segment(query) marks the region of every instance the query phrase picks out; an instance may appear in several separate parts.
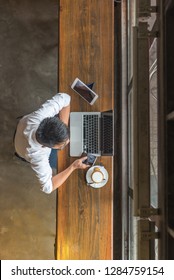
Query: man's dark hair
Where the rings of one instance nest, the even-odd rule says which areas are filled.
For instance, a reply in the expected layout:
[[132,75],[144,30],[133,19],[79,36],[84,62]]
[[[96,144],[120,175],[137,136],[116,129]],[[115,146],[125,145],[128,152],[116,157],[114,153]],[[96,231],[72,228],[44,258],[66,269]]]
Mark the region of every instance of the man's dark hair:
[[55,145],[60,144],[66,142],[69,138],[69,130],[68,126],[64,123],[56,116],[52,117],[49,117],[42,120],[36,132],[36,138],[39,143],[43,145],[51,148]]

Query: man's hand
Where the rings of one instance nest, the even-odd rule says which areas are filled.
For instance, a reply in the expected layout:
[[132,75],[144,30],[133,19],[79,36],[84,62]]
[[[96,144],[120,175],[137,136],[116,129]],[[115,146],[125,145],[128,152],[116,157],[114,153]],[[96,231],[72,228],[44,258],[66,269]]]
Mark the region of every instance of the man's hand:
[[87,165],[82,162],[86,159],[87,159],[87,156],[83,157],[74,161],[72,164],[74,169],[87,169],[85,168],[90,167],[90,165]]
[[64,183],[65,181],[71,174],[75,169],[86,169],[86,168],[91,166],[89,165],[87,165],[82,162],[86,159],[87,159],[87,156],[86,156],[84,157],[83,157],[74,161],[70,166],[63,171],[56,175],[52,177],[53,189],[54,190],[56,189]]

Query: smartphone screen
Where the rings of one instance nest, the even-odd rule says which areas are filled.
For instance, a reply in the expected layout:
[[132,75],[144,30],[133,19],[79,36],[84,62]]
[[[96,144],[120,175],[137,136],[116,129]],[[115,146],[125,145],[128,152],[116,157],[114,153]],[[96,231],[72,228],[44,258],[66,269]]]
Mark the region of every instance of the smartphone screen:
[[95,155],[91,154],[87,154],[87,159],[84,161],[83,162],[84,164],[91,165],[91,166],[94,165],[95,162],[97,158]]

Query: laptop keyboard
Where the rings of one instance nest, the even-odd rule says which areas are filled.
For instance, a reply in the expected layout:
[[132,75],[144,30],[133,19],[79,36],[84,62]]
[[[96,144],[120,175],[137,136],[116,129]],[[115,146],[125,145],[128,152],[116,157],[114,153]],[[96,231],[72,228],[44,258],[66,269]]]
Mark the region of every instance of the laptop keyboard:
[[98,144],[99,138],[99,117],[98,115],[94,115],[90,114],[92,115],[83,115],[83,129],[84,127],[83,134],[84,132],[83,139],[83,151],[87,153],[91,153],[95,154],[99,152],[99,142]]

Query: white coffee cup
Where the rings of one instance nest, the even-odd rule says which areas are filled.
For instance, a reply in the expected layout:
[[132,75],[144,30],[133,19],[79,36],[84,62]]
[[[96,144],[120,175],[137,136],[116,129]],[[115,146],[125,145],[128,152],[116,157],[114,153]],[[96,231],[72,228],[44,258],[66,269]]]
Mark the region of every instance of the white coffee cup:
[[100,168],[99,167],[95,167],[91,175],[91,178],[94,183],[101,183],[104,179],[104,175]]

